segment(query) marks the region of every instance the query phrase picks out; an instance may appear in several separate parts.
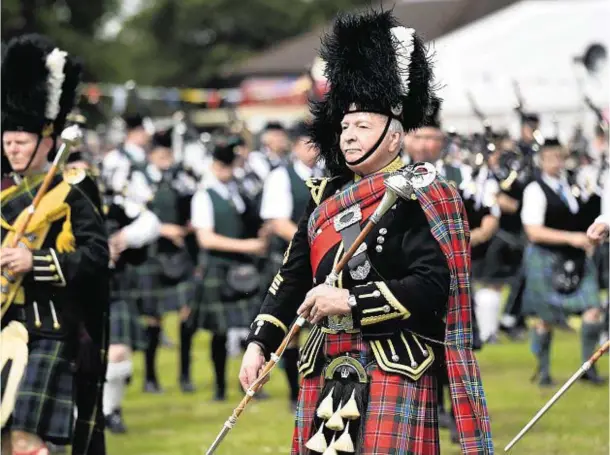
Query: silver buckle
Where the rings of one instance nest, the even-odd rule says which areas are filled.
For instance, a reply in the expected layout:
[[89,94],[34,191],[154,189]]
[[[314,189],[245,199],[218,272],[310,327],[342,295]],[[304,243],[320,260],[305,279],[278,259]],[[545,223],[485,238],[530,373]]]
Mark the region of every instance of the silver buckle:
[[348,227],[362,220],[362,213],[359,205],[355,204],[334,217],[334,226],[337,233]]
[[344,315],[338,315],[328,316],[327,319],[328,325],[328,329],[335,331],[344,331],[353,330],[354,326],[353,319],[351,314]]
[[363,264],[359,265],[355,268],[350,270],[350,274],[353,280],[361,280],[365,279],[368,275],[371,269],[371,265],[369,261],[367,259]]

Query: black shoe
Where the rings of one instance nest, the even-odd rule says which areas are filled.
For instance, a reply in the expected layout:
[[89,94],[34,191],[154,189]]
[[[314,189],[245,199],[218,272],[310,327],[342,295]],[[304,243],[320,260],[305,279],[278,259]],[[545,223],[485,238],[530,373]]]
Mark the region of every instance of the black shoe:
[[160,394],[164,393],[164,391],[159,385],[156,381],[146,381],[143,388],[143,392],[146,393],[156,394]]
[[226,400],[226,392],[223,390],[216,390],[214,398],[214,401],[219,402],[227,401]]
[[602,385],[606,383],[606,378],[604,378],[599,375],[596,370],[592,369],[586,371],[579,379],[582,381],[588,382],[594,385]]
[[118,409],[111,414],[105,417],[106,428],[111,432],[115,434],[123,434],[127,432],[127,429],[122,418],[121,412]]
[[180,381],[180,387],[183,393],[191,393],[195,392],[196,389],[194,385],[189,378],[181,378]]
[[541,376],[538,382],[538,385],[541,387],[551,387],[555,385],[555,383],[550,376],[546,375],[547,376]]

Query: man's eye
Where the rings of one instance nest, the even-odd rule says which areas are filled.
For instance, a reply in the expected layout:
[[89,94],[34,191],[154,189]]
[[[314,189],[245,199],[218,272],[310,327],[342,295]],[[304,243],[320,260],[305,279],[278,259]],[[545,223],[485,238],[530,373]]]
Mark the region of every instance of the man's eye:
[[360,127],[359,128],[363,129],[367,129],[370,127],[367,125],[362,124],[358,126]]

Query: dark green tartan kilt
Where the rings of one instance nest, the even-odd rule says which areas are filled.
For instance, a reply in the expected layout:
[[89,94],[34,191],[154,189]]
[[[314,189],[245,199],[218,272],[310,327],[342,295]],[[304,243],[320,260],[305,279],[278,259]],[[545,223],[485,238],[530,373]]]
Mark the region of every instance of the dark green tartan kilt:
[[580,286],[572,294],[563,294],[554,290],[552,283],[554,253],[548,250],[535,245],[529,245],[526,249],[523,264],[526,280],[523,298],[523,314],[536,316],[548,323],[562,323],[568,315],[580,314],[589,309],[600,306],[599,290],[595,265],[591,258],[587,258],[583,277]]
[[119,299],[111,301],[110,308],[110,328],[109,345],[125,345],[130,347],[134,350],[145,350],[147,342],[143,324],[140,318],[139,312],[135,301]]
[[150,260],[141,265],[129,267],[133,282],[127,297],[134,300],[138,303],[138,307],[142,315],[159,317],[168,312],[175,311],[185,306],[189,306],[191,301],[195,298],[196,287],[194,280],[190,277],[177,284],[167,284],[163,281],[161,264]]
[[66,342],[57,340],[43,339],[31,339],[28,346],[29,352],[28,362],[18,392],[14,410],[10,420],[7,424],[7,428],[34,434],[44,440],[60,445],[69,445],[73,436],[75,396],[75,389],[73,371],[73,352]]
[[220,290],[225,281],[220,269],[216,267],[212,259],[208,265],[203,279],[199,280],[196,285],[196,297],[192,302],[191,323],[199,328],[217,333],[226,333],[229,328],[247,328],[256,316],[260,305],[260,296],[259,291],[255,291],[251,296],[235,301],[223,301]]

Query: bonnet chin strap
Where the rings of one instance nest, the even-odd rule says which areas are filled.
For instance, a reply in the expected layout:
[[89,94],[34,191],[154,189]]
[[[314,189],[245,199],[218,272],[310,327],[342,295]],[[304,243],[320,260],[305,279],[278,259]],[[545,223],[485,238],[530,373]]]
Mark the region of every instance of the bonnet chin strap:
[[[372,148],[361,157],[351,162],[346,160],[346,163],[351,166],[359,165],[369,158],[378,148],[380,146],[388,131],[391,123],[394,117],[389,115],[384,129],[378,140]],[[356,111],[350,111],[351,113]]]

